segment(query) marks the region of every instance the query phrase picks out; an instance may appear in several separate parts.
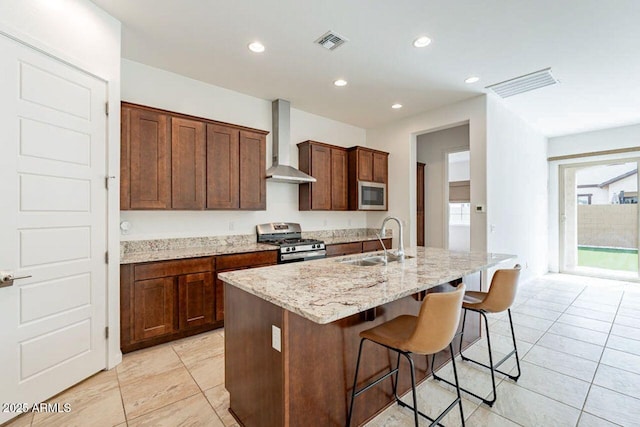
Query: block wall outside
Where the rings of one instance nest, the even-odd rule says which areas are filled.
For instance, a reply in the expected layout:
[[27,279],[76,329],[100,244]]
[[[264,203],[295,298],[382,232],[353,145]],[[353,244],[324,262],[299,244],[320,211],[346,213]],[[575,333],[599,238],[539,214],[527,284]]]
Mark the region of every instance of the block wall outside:
[[577,214],[578,216],[578,245],[629,248],[638,248],[638,204],[617,204],[615,205],[579,205]]

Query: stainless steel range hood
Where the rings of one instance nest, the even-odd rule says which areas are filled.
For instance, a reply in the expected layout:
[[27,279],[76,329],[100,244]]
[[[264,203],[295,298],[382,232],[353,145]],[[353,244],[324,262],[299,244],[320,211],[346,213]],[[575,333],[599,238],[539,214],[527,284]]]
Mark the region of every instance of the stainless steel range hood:
[[297,184],[302,183],[316,182],[315,178],[300,171],[290,165],[290,105],[289,101],[278,99],[272,102],[272,157],[273,161],[272,165],[266,172],[268,180],[273,181]]

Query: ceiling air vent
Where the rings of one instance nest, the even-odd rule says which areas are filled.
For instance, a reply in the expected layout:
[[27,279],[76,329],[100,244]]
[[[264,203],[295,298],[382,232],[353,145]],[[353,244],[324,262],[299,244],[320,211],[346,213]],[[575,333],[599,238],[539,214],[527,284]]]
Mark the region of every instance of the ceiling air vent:
[[329,50],[333,50],[345,43],[348,39],[331,31],[329,31],[323,35],[314,42]]
[[555,79],[551,73],[551,68],[545,69],[528,74],[508,80],[492,85],[486,87],[501,97],[505,98],[558,83],[560,82]]

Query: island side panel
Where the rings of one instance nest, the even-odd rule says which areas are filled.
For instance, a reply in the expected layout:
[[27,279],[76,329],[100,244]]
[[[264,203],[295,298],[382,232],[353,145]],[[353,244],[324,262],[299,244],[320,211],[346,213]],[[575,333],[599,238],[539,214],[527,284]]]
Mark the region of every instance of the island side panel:
[[[360,338],[359,333],[364,330],[376,326],[402,314],[410,314],[417,315],[421,304],[412,297],[408,297],[376,308],[376,319],[367,322],[360,313],[325,325],[317,324],[292,313],[287,313],[287,337],[290,351],[288,357],[288,395],[292,397],[289,402],[291,425],[320,426],[345,426]],[[397,354],[370,342],[365,342],[359,376],[359,387],[395,366]],[[379,412],[393,401],[392,381],[389,379],[357,398],[354,414],[353,425],[359,425]],[[401,364],[401,375],[398,392],[406,392],[410,387],[407,361],[403,360]],[[415,356],[417,380],[422,381],[426,376],[427,362],[424,356]]]
[[[422,302],[418,294],[377,307],[375,320],[364,321],[364,312],[324,325],[313,322],[230,285],[225,284],[225,306],[229,308],[229,316],[225,315],[225,385],[230,394],[230,410],[243,426],[341,426],[345,424],[356,362],[360,332],[403,314],[417,315]],[[390,378],[357,399],[353,425],[361,425],[393,403],[392,384]],[[388,370],[391,365],[395,366],[396,354],[371,343],[366,343],[361,368],[358,387]],[[479,322],[467,316],[464,348],[479,339]],[[427,376],[427,357],[415,355],[417,381],[423,381]],[[271,347],[271,324],[282,330],[282,354]],[[408,364],[402,360],[399,389],[402,393],[409,389]],[[436,359],[436,369],[450,359],[448,351],[442,351]],[[452,290],[451,285],[439,285],[428,292],[444,292]]]
[[225,386],[230,394],[230,410],[242,425],[250,427],[271,427],[284,425],[284,413],[283,358],[282,353],[272,348],[272,324],[283,330],[283,310],[273,304],[225,283]]
[[[288,352],[287,357],[285,394],[290,397],[287,407],[291,425],[320,426],[344,426],[346,423],[361,332],[404,314],[417,315],[422,304],[415,295],[377,307],[375,320],[366,321],[363,312],[325,325],[317,324],[290,312],[285,313],[286,336]],[[361,395],[356,401],[352,425],[362,425],[394,402],[391,378]],[[358,378],[358,389],[395,366],[397,354],[371,342],[365,342]],[[468,314],[463,348],[467,347],[480,338],[477,315]],[[414,355],[417,382],[421,382],[430,375],[429,357]],[[409,364],[403,356],[401,363],[398,391],[400,395],[410,390]],[[436,370],[451,358],[447,349],[437,355],[435,366]],[[445,292],[454,289],[449,285],[443,285],[428,292]],[[459,353],[459,339],[454,342],[454,352]]]

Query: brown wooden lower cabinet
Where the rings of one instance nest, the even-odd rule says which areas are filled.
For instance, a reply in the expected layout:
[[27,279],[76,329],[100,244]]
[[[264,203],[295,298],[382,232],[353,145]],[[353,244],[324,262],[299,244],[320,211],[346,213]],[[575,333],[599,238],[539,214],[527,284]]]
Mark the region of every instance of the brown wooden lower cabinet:
[[224,282],[217,278],[218,273],[270,265],[277,264],[277,251],[273,251],[267,251],[239,254],[222,255],[217,257],[217,262],[218,270],[216,271],[215,288],[215,319],[222,322],[224,318]]
[[217,277],[216,264],[220,268],[219,272],[277,264],[277,250],[236,254],[121,265],[121,349],[124,353],[159,344],[224,326],[224,285]]
[[209,324],[213,323],[214,319],[215,297],[213,275],[210,271],[206,273],[201,273],[182,275],[178,277],[178,287],[179,293],[178,297],[179,321],[179,328],[182,330]]
[[[383,250],[382,246],[378,240],[372,240],[370,241],[354,242],[338,244],[330,244],[326,245],[327,257],[343,256],[374,251]],[[391,249],[392,239],[388,238],[383,240],[384,244],[387,249]]]
[[382,240],[384,244],[384,248],[383,247],[379,240],[363,241],[362,244],[363,248],[362,251],[363,253],[368,252],[383,250],[385,248],[390,251],[392,243],[392,238],[386,238]]
[[121,350],[125,353],[202,332],[222,326],[222,322],[217,323],[214,318],[215,300],[215,292],[213,279],[214,265],[214,257],[199,258],[121,265]]
[[174,284],[172,278],[158,278],[154,279],[142,280],[134,282],[132,306],[134,308],[132,336],[134,341],[139,341],[159,336],[170,334],[174,332]]

